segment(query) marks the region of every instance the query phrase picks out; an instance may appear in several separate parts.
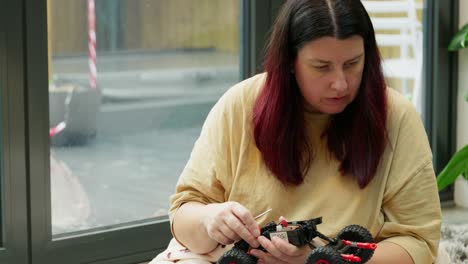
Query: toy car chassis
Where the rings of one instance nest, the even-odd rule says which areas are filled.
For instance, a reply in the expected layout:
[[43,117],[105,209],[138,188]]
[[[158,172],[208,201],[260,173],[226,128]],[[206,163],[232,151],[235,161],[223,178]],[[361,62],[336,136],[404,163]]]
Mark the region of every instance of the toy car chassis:
[[[343,264],[352,263],[361,264],[367,262],[372,256],[377,246],[368,230],[361,226],[357,225],[351,225],[347,226],[339,232],[336,238],[330,238],[321,233],[317,229],[317,225],[322,223],[322,218],[321,217],[303,221],[297,221],[289,222],[283,221],[278,224],[271,222],[261,228],[261,234],[269,239],[274,237],[278,237],[296,246],[300,246],[309,245],[312,249],[306,260],[306,264]],[[249,244],[243,240],[236,243],[233,248],[222,255],[218,262],[220,264],[253,264],[257,263],[257,258],[247,253],[250,248]],[[318,237],[327,242],[325,246],[316,247],[311,243],[312,239]],[[257,249],[264,250],[261,246]]]

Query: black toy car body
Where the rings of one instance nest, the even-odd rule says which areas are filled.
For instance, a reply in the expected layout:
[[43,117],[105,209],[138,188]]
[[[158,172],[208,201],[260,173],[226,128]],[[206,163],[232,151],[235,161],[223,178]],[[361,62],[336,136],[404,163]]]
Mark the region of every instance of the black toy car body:
[[[289,222],[283,221],[278,224],[271,222],[261,228],[261,234],[270,239],[274,237],[278,237],[296,246],[301,246],[308,245],[313,249],[307,258],[306,264],[338,264],[357,263],[359,264],[367,262],[372,256],[377,246],[368,230],[358,225],[350,225],[341,230],[336,238],[330,238],[324,235],[317,230],[317,225],[322,223],[322,217],[311,219],[310,220]],[[218,261],[219,264],[254,264],[258,261],[255,257],[247,253],[250,248],[249,244],[242,240],[234,244],[233,248],[225,253]],[[327,242],[326,246],[315,246],[310,242],[317,237]],[[261,246],[259,249],[264,250]]]

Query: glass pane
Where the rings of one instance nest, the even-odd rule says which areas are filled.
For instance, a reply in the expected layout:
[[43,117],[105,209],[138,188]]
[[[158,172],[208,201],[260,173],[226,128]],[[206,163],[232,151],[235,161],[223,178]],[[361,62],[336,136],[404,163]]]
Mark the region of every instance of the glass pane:
[[119,224],[166,215],[168,208],[168,197],[173,193],[176,181],[185,164],[207,114],[215,102],[228,88],[239,80],[239,0],[98,0],[48,0],[50,79],[49,100],[50,106],[52,234],[57,234]]
[[362,1],[371,17],[376,34],[377,41],[381,51],[383,59],[383,67],[389,86],[399,91],[413,103],[420,114],[423,108],[422,101],[423,92],[422,79],[422,61],[423,47],[422,43],[423,37],[422,23],[424,0],[375,0],[371,1],[363,0]]

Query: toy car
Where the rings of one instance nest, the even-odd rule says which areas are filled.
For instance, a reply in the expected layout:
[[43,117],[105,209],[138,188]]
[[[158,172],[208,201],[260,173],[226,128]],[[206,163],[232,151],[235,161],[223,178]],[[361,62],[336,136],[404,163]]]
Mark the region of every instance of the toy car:
[[[357,225],[351,225],[347,226],[339,232],[336,238],[330,238],[321,233],[317,229],[317,225],[322,223],[322,217],[312,219],[303,221],[294,221],[292,222],[282,221],[278,224],[271,222],[261,228],[261,234],[269,239],[274,237],[278,237],[296,246],[301,246],[308,245],[313,249],[306,259],[306,264],[340,264],[355,263],[359,264],[367,262],[372,256],[377,246],[368,230],[361,226]],[[250,248],[249,244],[243,240],[235,243],[234,247],[230,250],[224,253],[218,261],[219,264],[253,264],[257,263],[257,258],[247,253]],[[327,242],[326,246],[316,246],[311,243],[312,239],[318,237]],[[259,247],[260,251],[266,249]]]

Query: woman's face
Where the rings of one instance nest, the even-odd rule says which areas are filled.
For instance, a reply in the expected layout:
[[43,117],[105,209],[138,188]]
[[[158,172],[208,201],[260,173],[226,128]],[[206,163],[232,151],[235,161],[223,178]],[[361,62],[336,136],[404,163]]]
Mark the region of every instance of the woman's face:
[[294,73],[297,83],[309,110],[330,114],[334,114],[342,112],[346,107],[357,95],[361,82],[365,59],[364,44],[362,37],[358,36],[354,36],[343,40],[340,40],[333,37],[323,37],[309,42],[300,49],[298,51],[294,66]]

